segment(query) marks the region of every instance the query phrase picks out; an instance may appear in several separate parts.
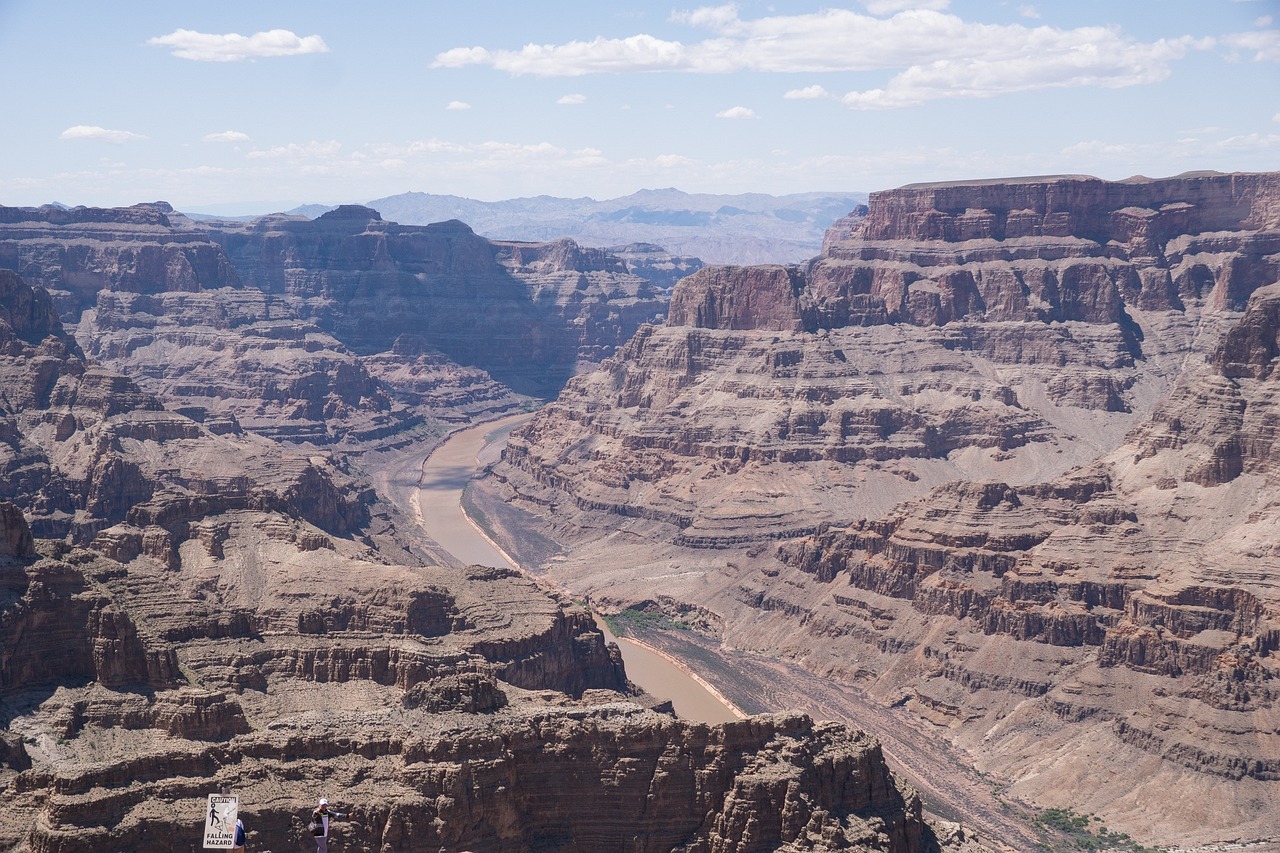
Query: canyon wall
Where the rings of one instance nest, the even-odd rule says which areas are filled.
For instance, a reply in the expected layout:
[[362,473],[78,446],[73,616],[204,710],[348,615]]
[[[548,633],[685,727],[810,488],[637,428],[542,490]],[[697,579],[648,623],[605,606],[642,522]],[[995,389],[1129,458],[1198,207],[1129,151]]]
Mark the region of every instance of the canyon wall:
[[1264,836],[1280,817],[1276,797],[1278,632],[1275,434],[1276,283],[1280,280],[1280,174],[1198,174],[1114,182],[1072,176],[914,186],[872,194],[868,208],[836,223],[820,256],[799,267],[705,268],[677,286],[665,325],[643,327],[620,354],[567,384],[559,399],[516,433],[476,498],[489,515],[541,527],[562,549],[542,565],[554,579],[605,607],[658,607],[724,644],[798,662],[911,717],[1030,802],[1092,812],[1146,840],[1168,842]]
[[[339,364],[316,371],[361,388],[356,352],[300,314],[275,316],[277,294],[233,286],[238,272],[218,262],[188,281],[184,241],[126,240],[114,229],[97,257],[173,253],[133,279],[132,261],[102,267],[111,287],[55,293],[0,268],[0,700],[0,789],[5,792],[0,848],[49,852],[189,850],[205,822],[207,793],[235,790],[253,848],[287,849],[311,843],[304,825],[317,796],[327,796],[353,817],[334,831],[350,849],[594,850],[625,846],[643,851],[866,850],[911,852],[937,848],[914,790],[894,779],[876,742],[862,733],[796,715],[764,716],[715,727],[680,722],[627,682],[617,648],[606,644],[589,611],[510,570],[442,565],[411,521],[381,500],[347,458],[246,429],[232,412],[192,404],[192,396],[226,399],[211,391],[167,394],[166,381],[211,382],[189,360],[237,347],[267,365],[279,341],[285,374],[305,355]],[[79,320],[88,348],[121,346],[113,359],[152,380],[157,393],[85,356],[54,307],[93,295],[93,306]],[[150,207],[125,216],[129,228],[164,229],[165,212]],[[100,220],[83,211],[68,215],[76,226],[122,228],[119,215]],[[392,349],[403,359],[444,356],[407,345],[398,331]],[[524,256],[524,265],[554,278],[556,259]],[[344,279],[313,283],[322,302]],[[129,359],[149,346],[150,375]],[[55,240],[39,236],[41,257],[54,257]],[[63,246],[65,261],[82,243],[79,235]],[[215,259],[221,245],[191,241]],[[283,416],[259,411],[267,426]]]
[[515,410],[533,397],[552,396],[573,372],[612,353],[642,323],[664,315],[667,298],[660,258],[651,250],[649,279],[629,272],[624,259],[566,241],[549,244],[492,243],[457,221],[417,227],[385,222],[372,209],[345,205],[313,221],[279,214],[249,223],[193,222],[162,202],[119,209],[0,208],[0,264],[46,289],[92,359],[121,372],[196,416],[235,421],[242,429],[283,441],[364,448],[440,433],[451,425]]

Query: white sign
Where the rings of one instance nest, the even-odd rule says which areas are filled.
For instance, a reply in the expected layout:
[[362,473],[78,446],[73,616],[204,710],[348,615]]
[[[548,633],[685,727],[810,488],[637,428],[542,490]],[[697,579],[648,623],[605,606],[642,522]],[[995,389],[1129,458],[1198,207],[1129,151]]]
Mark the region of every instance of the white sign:
[[238,808],[238,799],[236,795],[226,794],[209,794],[207,807],[203,847],[231,849],[234,845],[235,832]]

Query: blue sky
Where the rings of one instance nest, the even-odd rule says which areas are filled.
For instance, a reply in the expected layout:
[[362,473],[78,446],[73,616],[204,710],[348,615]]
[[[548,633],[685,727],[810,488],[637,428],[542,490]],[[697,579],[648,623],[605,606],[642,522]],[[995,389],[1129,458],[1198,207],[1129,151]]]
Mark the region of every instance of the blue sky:
[[448,193],[487,200],[536,195],[615,197],[643,188],[676,187],[693,193],[871,191],[911,182],[1056,173],[1165,176],[1192,169],[1280,170],[1280,0],[915,0],[845,0],[834,5],[783,1],[701,6],[650,2],[386,2],[375,4],[224,0],[208,3],[0,0],[0,55],[6,60],[0,102],[0,205],[123,205],[163,198],[183,210],[257,214],[302,204],[362,201],[406,191]]

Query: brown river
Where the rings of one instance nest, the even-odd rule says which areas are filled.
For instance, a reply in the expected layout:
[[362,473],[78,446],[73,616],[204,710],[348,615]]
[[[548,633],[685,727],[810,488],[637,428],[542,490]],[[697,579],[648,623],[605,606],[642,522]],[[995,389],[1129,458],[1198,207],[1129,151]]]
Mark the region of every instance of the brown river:
[[[460,563],[508,567],[527,572],[474,524],[463,509],[461,501],[463,490],[479,469],[497,459],[511,430],[532,416],[525,413],[456,432],[430,455],[423,464],[420,485],[411,500],[425,532]],[[597,623],[610,641],[618,643],[629,679],[655,697],[670,700],[678,718],[716,724],[745,716],[673,657],[627,638],[616,638],[598,617]]]

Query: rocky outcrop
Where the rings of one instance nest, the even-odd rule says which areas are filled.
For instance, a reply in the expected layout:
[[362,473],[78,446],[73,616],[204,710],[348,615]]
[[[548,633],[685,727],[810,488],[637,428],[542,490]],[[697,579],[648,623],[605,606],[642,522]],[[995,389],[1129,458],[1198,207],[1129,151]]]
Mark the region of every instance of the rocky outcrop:
[[699,271],[673,295],[668,315],[668,325],[716,329],[796,331],[801,328],[800,297],[803,283],[798,274],[783,267],[751,268],[745,271],[734,267],[709,267]]
[[[19,777],[20,804],[30,790],[57,786],[27,842],[36,850],[178,850],[178,839],[201,819],[203,784],[235,782],[250,843],[277,848],[303,843],[302,824],[314,801],[302,789],[313,784],[352,815],[330,830],[347,846],[385,850],[479,848],[489,850],[597,850],[626,844],[640,851],[691,850],[742,851],[768,849],[882,851],[897,853],[927,849],[916,795],[899,791],[885,770],[875,745],[839,726],[815,724],[805,717],[767,717],[712,728],[687,724],[621,701],[573,708],[539,708],[523,702],[487,715],[443,716],[409,712],[402,723],[364,712],[333,723],[288,715],[267,729],[213,744],[174,743],[165,759],[186,776],[149,780],[156,754],[138,756],[126,769],[138,781],[105,799],[109,776],[95,768],[54,777],[36,767]],[[281,797],[281,778],[286,772],[301,795]],[[106,826],[93,818],[108,807],[116,817]],[[348,728],[358,720],[369,728],[362,733]],[[322,766],[331,768],[323,780],[314,776]]]
[[[0,268],[12,269],[49,291],[65,322],[73,324],[89,356],[173,403],[280,441],[362,448],[437,436],[453,422],[526,404],[529,395],[550,396],[578,369],[612,354],[640,324],[664,315],[668,292],[629,272],[626,261],[597,249],[584,249],[567,240],[544,244],[491,243],[457,221],[406,227],[382,220],[377,211],[356,205],[343,206],[313,221],[279,214],[250,223],[194,223],[162,202],[123,209],[0,208]],[[43,306],[16,306],[25,329],[32,323]],[[677,262],[650,258],[653,267]]]
[[1280,207],[1276,202],[1276,177],[1271,174],[1224,174],[1203,172],[1156,180],[1139,177],[1113,183],[1086,176],[1051,177],[917,184],[870,195],[868,216],[860,224],[861,235],[869,241],[896,240],[956,242],[1047,237],[1074,237],[1105,245],[1112,242],[1153,249],[1180,235],[1209,232],[1275,230],[1280,224]]
[[0,558],[24,558],[32,555],[34,543],[29,526],[18,505],[6,501],[0,503]]
[[[1089,462],[1148,414],[1194,346],[1210,345],[1215,323],[1228,323],[1250,293],[1278,276],[1273,197],[1280,195],[1275,175],[1196,175],[1162,181],[1107,182],[1070,178],[913,187],[873,195],[868,213],[845,220],[823,254],[803,267],[705,268],[679,284],[663,327],[646,327],[600,371],[576,379],[544,414],[514,436],[498,476],[543,504],[561,487],[579,509],[661,519],[680,528],[685,542],[724,543],[752,530],[758,539],[879,512],[938,483],[982,471],[1016,485]],[[1143,230],[1125,223],[1149,209],[1159,223]],[[857,486],[837,475],[831,464],[857,466]],[[789,481],[784,501],[770,500],[768,482]],[[1191,331],[1198,323],[1209,333],[1197,343]]]
[[669,293],[679,280],[699,270],[704,264],[703,260],[697,257],[673,254],[661,246],[650,243],[641,242],[608,247],[604,250],[622,260],[626,267],[627,271],[644,279],[660,291]]
[[[1088,811],[1151,842],[1264,836],[1280,814],[1251,805],[1274,797],[1280,603],[1275,596],[1275,386],[1280,174],[1205,175],[1111,183],[1080,177],[925,185],[873,194],[867,211],[841,221],[815,260],[797,267],[707,268],[678,285],[665,326],[643,328],[620,355],[569,384],[559,399],[516,433],[478,498],[491,520],[514,506],[523,525],[539,515],[563,551],[543,567],[556,581],[608,608],[663,598],[673,619],[683,607],[707,612],[723,646],[775,655],[864,691],[873,701],[907,711],[1030,801]],[[1172,784],[1201,806],[1161,809]]]

